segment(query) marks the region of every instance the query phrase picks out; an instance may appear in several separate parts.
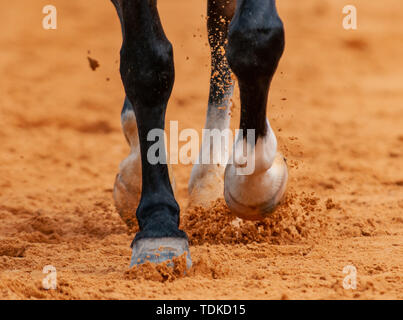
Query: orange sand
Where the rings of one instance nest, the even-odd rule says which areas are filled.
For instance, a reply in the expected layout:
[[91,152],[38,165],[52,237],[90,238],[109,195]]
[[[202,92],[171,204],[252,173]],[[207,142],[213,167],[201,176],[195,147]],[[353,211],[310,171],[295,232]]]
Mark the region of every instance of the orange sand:
[[[342,29],[342,9],[346,2],[339,0],[282,0],[277,3],[286,28],[287,46],[271,89],[269,116],[279,138],[279,145],[290,165],[290,179],[287,200],[275,214],[264,222],[238,222],[231,217],[222,200],[216,201],[209,210],[188,207],[187,186],[191,165],[174,165],[178,200],[182,209],[182,226],[189,234],[194,268],[183,277],[181,260],[174,270],[163,267],[145,266],[140,270],[127,270],[131,252],[129,246],[133,236],[119,217],[112,203],[112,187],[119,163],[130,151],[120,130],[120,112],[124,94],[118,70],[118,63],[121,38],[117,16],[110,1],[51,1],[58,9],[58,31],[42,30],[42,8],[48,0],[2,2],[0,9],[2,31],[0,38],[0,199],[0,299],[338,299],[355,298],[360,299],[403,298],[402,272],[403,260],[403,82],[402,65],[403,13],[399,2],[392,0],[378,1],[356,0],[359,28],[355,32]],[[179,120],[179,129],[193,127],[200,131],[204,123],[209,84],[209,58],[205,22],[206,0],[158,0],[162,20],[175,51],[176,81],[166,120]],[[46,291],[41,286],[44,265],[53,265],[57,268],[58,289]],[[345,290],[342,286],[345,265],[354,265],[357,269],[357,290]],[[239,112],[239,92],[235,93],[232,127],[236,128]],[[94,72],[90,67],[88,57],[100,63]]]

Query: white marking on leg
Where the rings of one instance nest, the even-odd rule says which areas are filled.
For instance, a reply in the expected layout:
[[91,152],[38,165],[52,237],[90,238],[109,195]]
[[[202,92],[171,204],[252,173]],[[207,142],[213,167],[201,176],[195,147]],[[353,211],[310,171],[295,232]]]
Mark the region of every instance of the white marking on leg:
[[230,152],[230,143],[232,139],[232,134],[229,129],[230,119],[230,109],[232,105],[230,98],[232,95],[232,89],[227,99],[227,105],[223,106],[209,106],[209,110],[203,132],[202,144],[197,162],[193,166],[188,188],[192,204],[204,205],[208,205],[210,201],[214,200],[222,196],[224,179],[223,179],[225,168]]
[[255,170],[250,174],[246,175],[239,172],[240,169],[250,167],[250,163],[245,164],[244,159],[240,156],[242,147],[251,148],[249,144],[243,139],[236,142],[233,155],[228,164],[225,173],[225,188],[224,193],[225,199],[230,209],[238,216],[242,218],[254,220],[264,218],[267,214],[271,213],[282,198],[285,192],[288,177],[287,166],[284,158],[281,154],[277,152],[277,141],[273,131],[269,123],[266,137],[259,137],[254,148],[254,152],[249,151],[245,161],[255,161]]

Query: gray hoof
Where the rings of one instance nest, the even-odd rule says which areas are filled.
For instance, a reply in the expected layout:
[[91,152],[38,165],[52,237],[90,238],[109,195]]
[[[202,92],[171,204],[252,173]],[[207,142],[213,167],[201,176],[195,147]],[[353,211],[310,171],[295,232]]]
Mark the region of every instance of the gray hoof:
[[187,268],[190,269],[192,265],[188,243],[187,239],[181,238],[167,237],[162,238],[147,238],[138,240],[134,242],[131,260],[130,267],[143,264],[148,261],[152,263],[159,264],[164,262],[180,256],[187,251],[186,258]]

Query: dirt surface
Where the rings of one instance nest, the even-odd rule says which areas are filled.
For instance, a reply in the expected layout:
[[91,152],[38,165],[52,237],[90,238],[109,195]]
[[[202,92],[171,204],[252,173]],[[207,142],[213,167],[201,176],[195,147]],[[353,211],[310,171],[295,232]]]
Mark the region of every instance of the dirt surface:
[[[234,220],[220,199],[208,210],[188,207],[187,185],[192,165],[177,165],[173,167],[177,184],[177,197],[182,209],[182,227],[189,233],[194,267],[186,276],[180,276],[181,264],[174,270],[146,266],[141,270],[128,270],[131,235],[113,207],[112,190],[119,163],[130,151],[120,130],[120,112],[124,94],[118,70],[118,63],[121,38],[117,16],[110,1],[51,1],[58,8],[58,30],[42,29],[42,9],[49,1],[31,0],[0,3],[0,73],[0,299],[338,299],[353,298],[360,299],[403,298],[403,73],[403,13],[399,0],[376,1],[354,0],[358,13],[358,30],[346,31],[342,26],[344,0],[278,0],[278,7],[286,28],[286,50],[271,88],[268,115],[279,139],[279,145],[290,163],[289,190],[286,203],[268,220],[258,223]],[[159,0],[162,20],[175,51],[176,81],[166,120],[179,120],[179,128],[196,128],[200,132],[204,123],[209,84],[209,58],[205,22],[206,0]],[[42,268],[52,264],[57,270],[58,290],[44,290]],[[343,267],[353,265],[357,270],[357,289],[343,289]],[[232,127],[237,128],[239,109],[239,92],[235,93]],[[91,71],[88,61],[97,61],[100,66]]]

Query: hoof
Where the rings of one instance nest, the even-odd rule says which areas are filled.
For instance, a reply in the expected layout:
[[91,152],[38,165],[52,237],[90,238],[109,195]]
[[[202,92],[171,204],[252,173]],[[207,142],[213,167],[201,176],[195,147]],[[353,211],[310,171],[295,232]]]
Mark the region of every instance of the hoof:
[[189,182],[188,193],[189,191],[189,202],[191,206],[200,206],[207,207],[214,201],[218,198],[222,198],[223,194],[224,186],[224,168],[220,166],[214,165],[208,166],[196,166],[193,168],[191,178]]
[[287,184],[288,174],[287,165],[283,156],[278,152],[271,168],[264,172],[250,176],[245,176],[238,178],[235,175],[233,166],[228,166],[226,170],[225,177],[224,197],[227,204],[232,213],[243,219],[250,220],[261,220],[273,213],[277,206],[281,201],[285,193]]
[[163,238],[146,238],[138,240],[134,242],[131,260],[130,267],[143,264],[148,261],[152,263],[159,264],[169,260],[171,260],[175,257],[178,257],[182,255],[186,252],[186,260],[187,268],[190,269],[192,265],[188,243],[187,239],[181,238],[165,237]]

